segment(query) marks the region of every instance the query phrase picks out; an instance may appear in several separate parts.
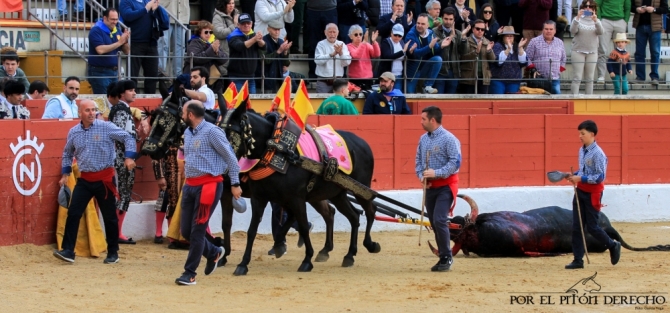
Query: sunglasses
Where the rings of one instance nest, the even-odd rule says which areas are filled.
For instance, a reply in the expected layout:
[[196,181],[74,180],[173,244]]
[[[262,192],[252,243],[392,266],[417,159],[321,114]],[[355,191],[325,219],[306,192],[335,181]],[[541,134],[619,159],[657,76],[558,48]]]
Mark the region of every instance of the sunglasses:
[[402,35],[394,34],[393,33],[393,37],[402,37]]
[[354,33],[353,36],[355,37],[359,37],[363,35],[362,33]]
[[483,14],[492,14],[492,11],[483,11]]
[[214,32],[210,30],[208,30],[210,31],[206,30],[205,29],[204,34],[211,34]]
[[595,6],[593,5],[584,5],[584,8],[595,8]]
[[483,28],[475,27],[475,30],[480,31],[484,31],[487,29]]

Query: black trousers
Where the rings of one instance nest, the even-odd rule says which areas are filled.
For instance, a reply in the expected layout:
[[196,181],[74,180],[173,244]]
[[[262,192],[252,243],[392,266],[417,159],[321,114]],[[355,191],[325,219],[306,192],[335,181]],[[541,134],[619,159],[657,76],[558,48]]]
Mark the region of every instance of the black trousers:
[[131,73],[132,79],[137,85],[140,69],[141,67],[145,78],[144,83],[144,94],[156,94],[156,87],[158,71],[158,55],[156,43],[140,42],[142,43],[131,43]]
[[[614,242],[598,224],[600,212],[595,210],[591,202],[591,194],[578,189],[577,190],[577,197],[579,201],[582,222],[586,231],[608,249],[614,246]],[[576,199],[573,197],[573,220],[572,243],[573,254],[575,260],[582,260],[585,253],[580,227],[580,223],[579,218]]]
[[62,245],[62,250],[74,252],[76,242],[81,218],[91,199],[95,197],[100,208],[101,213],[103,217],[106,235],[108,254],[117,253],[119,249],[118,242],[118,220],[116,212],[116,199],[112,191],[107,189],[102,181],[94,182],[89,182],[79,177],[72,193],[72,197],[66,221]]
[[452,257],[450,246],[449,215],[449,211],[454,200],[452,191],[449,186],[444,186],[442,187],[426,189],[426,196],[425,203],[427,216],[434,231],[435,239],[438,246],[439,254],[440,258]]

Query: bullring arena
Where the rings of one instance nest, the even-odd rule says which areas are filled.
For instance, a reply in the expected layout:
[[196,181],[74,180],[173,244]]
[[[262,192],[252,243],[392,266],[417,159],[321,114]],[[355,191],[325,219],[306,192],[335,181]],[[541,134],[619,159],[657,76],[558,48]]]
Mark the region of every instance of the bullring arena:
[[[584,270],[567,271],[562,267],[573,259],[570,254],[553,257],[487,258],[457,254],[450,272],[434,273],[428,268],[436,261],[425,240],[434,241],[432,232],[424,231],[420,247],[418,226],[376,221],[373,227],[373,239],[381,244],[381,252],[371,255],[360,244],[354,267],[340,267],[349,239],[349,225],[338,212],[335,221],[335,246],[327,263],[316,263],[310,273],[296,272],[305,250],[296,248],[297,233],[288,234],[288,253],[279,260],[266,254],[272,245],[268,209],[261,224],[246,277],[231,275],[244,250],[250,211],[233,216],[232,251],[227,265],[208,276],[198,275],[198,285],[183,289],[172,283],[182,268],[187,251],[170,249],[153,243],[153,202],[158,191],[148,158],[141,158],[135,193],[144,202],[131,205],[123,233],[138,240],[137,245],[122,245],[119,264],[104,265],[101,258],[78,257],[74,264],[64,264],[51,256],[56,236],[58,178],[65,132],[78,121],[29,120],[25,121],[3,121],[1,153],[6,165],[1,174],[3,205],[0,209],[0,267],[4,281],[0,288],[2,312],[159,312],[212,312],[289,311],[308,312],[423,312],[468,311],[515,312],[519,311],[558,312],[668,310],[668,252],[640,252],[623,250],[620,263],[612,267],[607,253],[592,253]],[[551,185],[544,173],[576,166],[579,143],[576,127],[582,120],[593,119],[601,127],[597,139],[609,159],[603,211],[627,243],[637,248],[670,243],[670,212],[667,208],[670,173],[668,167],[670,116],[661,114],[635,114],[636,108],[656,106],[657,111],[667,110],[665,96],[631,97],[625,104],[602,95],[578,100],[560,96],[536,98],[508,96],[505,102],[483,96],[470,99],[410,99],[413,113],[431,104],[443,108],[443,125],[460,139],[463,154],[459,193],[469,195],[477,202],[480,214],[505,210],[519,212],[550,205],[569,208],[574,189],[565,183]],[[308,123],[352,131],[370,143],[375,159],[372,189],[415,208],[421,208],[422,188],[414,174],[414,156],[419,136],[423,133],[418,114],[406,116],[311,116]],[[317,250],[325,240],[325,226],[321,217],[308,207],[309,220],[315,224],[311,237]],[[218,207],[209,225],[215,234],[221,232],[221,213]],[[140,99],[133,106],[157,106],[158,99]],[[469,213],[468,205],[459,199],[455,215]],[[255,109],[263,112],[268,100],[252,98]],[[28,99],[26,106],[32,110],[43,110],[43,103]],[[321,96],[312,95],[315,104]]]

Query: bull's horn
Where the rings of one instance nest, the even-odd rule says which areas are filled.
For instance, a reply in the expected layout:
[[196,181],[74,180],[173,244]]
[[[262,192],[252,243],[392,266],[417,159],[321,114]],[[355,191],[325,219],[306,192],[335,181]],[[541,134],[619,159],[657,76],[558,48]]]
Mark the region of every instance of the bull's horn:
[[477,216],[478,216],[478,206],[474,200],[470,197],[466,195],[462,194],[458,194],[458,197],[464,200],[468,203],[471,208],[470,219],[473,223],[475,221]]

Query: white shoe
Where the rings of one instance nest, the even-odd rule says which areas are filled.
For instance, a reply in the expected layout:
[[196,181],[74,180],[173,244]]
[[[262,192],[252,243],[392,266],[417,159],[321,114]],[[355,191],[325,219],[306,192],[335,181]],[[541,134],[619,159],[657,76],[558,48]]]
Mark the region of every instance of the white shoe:
[[424,93],[433,94],[437,93],[437,90],[435,89],[431,86],[428,86],[424,88]]
[[598,77],[597,79],[597,83],[605,83],[605,78],[603,77]]

